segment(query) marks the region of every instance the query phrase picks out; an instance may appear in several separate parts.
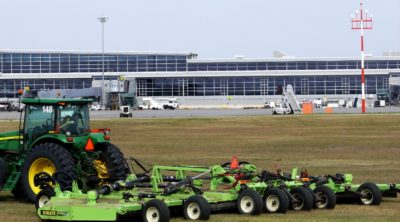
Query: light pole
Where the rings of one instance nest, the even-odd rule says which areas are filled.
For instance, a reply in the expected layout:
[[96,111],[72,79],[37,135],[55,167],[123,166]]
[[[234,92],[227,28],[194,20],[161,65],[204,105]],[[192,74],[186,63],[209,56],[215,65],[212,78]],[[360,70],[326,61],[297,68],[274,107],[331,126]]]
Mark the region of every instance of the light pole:
[[366,113],[365,88],[365,80],[364,59],[364,30],[368,30],[372,29],[372,15],[368,16],[368,10],[363,11],[363,4],[361,0],[360,5],[360,12],[356,11],[356,16],[352,15],[352,21],[351,19],[352,26],[352,30],[360,30],[361,32],[361,40],[360,38],[361,44],[361,74],[362,106],[362,113]]
[[102,90],[101,101],[101,105],[102,109],[105,109],[105,103],[106,105],[105,98],[105,90],[104,73],[104,25],[108,19],[107,17],[100,17],[96,18],[101,22],[102,26]]

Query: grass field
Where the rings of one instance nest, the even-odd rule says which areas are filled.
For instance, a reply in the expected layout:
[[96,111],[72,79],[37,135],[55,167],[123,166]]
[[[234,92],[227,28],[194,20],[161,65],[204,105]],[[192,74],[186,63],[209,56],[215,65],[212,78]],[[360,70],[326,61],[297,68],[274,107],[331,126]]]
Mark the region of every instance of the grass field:
[[[384,182],[395,182],[400,183],[400,114],[378,115],[327,115],[305,116],[196,118],[156,119],[133,119],[93,121],[92,128],[108,127],[112,129],[112,141],[124,152],[127,157],[132,156],[149,163],[166,164],[185,164],[208,165],[221,163],[229,161],[232,155],[236,155],[239,159],[248,161],[261,168],[273,170],[277,164],[282,169],[289,170],[295,165],[315,175],[340,172],[352,172],[356,182],[372,181],[377,183]],[[249,217],[236,214],[228,214],[220,213],[211,217],[211,221],[400,221],[400,198],[395,199],[385,199],[381,205],[376,207],[353,205],[339,205],[332,211],[290,212],[285,215],[263,215],[256,217]],[[14,200],[9,193],[0,193],[0,221],[38,221],[34,211],[33,205]],[[17,121],[1,121],[0,126],[0,131],[12,130],[17,128]],[[174,221],[181,221],[180,217]]]

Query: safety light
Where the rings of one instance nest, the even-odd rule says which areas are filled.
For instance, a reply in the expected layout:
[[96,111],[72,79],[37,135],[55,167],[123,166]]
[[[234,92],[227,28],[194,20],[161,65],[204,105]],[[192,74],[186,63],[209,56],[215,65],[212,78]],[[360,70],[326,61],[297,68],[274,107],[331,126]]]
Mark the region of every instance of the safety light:
[[73,142],[75,140],[71,137],[67,137],[67,142]]

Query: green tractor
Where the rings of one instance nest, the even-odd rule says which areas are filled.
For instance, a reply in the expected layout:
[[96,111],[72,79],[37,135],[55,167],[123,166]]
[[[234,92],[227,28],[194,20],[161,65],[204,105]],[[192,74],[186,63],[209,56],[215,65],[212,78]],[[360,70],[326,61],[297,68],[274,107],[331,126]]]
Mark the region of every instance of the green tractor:
[[93,101],[88,99],[50,98],[24,97],[19,101],[26,105],[20,116],[19,130],[15,131],[0,133],[0,190],[10,191],[17,197],[25,198],[32,203],[41,189],[39,174],[43,172],[52,176],[57,176],[62,188],[67,190],[71,188],[73,180],[77,180],[82,189],[93,187],[105,182],[114,181],[126,178],[130,171],[125,159],[119,149],[110,142],[110,129],[91,129],[90,125],[88,105]]

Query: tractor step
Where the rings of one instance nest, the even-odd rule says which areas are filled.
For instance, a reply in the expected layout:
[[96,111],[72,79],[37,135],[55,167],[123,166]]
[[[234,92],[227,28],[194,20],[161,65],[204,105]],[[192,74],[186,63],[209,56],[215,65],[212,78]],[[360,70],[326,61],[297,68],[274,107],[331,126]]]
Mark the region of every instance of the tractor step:
[[22,173],[19,171],[13,171],[9,176],[6,182],[3,187],[3,191],[9,191],[13,190],[16,185],[17,185],[18,181],[20,178]]

